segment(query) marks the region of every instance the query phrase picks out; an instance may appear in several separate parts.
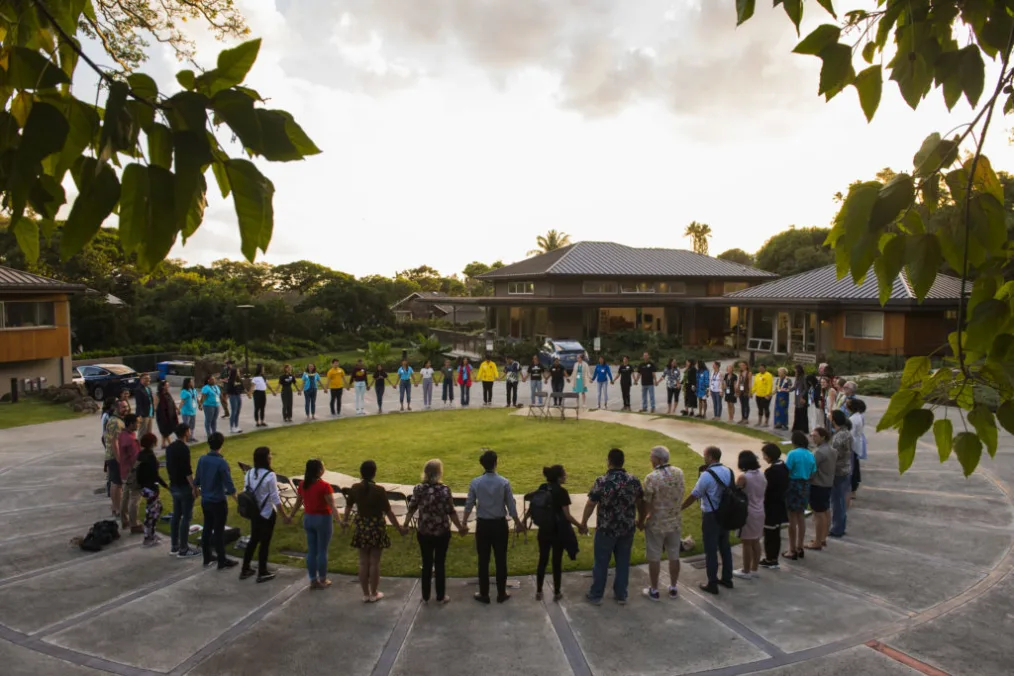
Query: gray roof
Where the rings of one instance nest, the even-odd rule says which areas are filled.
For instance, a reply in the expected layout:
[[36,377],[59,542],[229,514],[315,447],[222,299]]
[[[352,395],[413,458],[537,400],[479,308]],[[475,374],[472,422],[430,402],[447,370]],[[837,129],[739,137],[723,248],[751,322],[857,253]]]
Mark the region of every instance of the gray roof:
[[638,248],[610,242],[580,242],[515,263],[479,276],[483,280],[556,276],[654,278],[752,279],[774,277],[774,274],[748,266],[695,253],[685,249]]
[[[872,267],[861,285],[856,285],[849,274],[838,280],[835,264],[823,267],[761,284],[742,290],[726,294],[726,298],[762,301],[795,301],[804,300],[829,302],[866,301],[879,301],[878,283]],[[961,279],[939,273],[925,300],[947,301],[960,299]],[[889,302],[916,302],[916,296],[903,270],[894,281]]]
[[83,292],[87,289],[84,285],[65,282],[0,265],[0,291],[9,292]]

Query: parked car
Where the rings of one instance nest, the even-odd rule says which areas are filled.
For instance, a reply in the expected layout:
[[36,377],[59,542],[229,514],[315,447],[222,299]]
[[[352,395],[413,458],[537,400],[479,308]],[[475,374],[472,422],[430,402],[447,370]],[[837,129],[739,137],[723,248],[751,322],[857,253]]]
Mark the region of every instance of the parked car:
[[108,396],[116,396],[124,389],[133,390],[139,382],[139,374],[131,368],[121,364],[97,364],[75,367],[74,381],[83,384],[87,392],[95,399],[101,401]]
[[542,365],[547,368],[552,365],[555,358],[559,358],[562,365],[568,372],[572,371],[579,355],[584,355],[586,362],[588,358],[587,352],[579,341],[571,339],[546,339],[539,351],[539,360]]

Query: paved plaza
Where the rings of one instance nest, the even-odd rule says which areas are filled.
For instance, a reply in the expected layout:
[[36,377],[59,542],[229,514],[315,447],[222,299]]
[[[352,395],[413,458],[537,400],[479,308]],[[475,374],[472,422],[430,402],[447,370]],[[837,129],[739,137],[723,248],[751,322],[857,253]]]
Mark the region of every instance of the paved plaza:
[[[139,536],[123,538],[99,554],[86,554],[69,543],[107,513],[97,417],[0,431],[0,673],[10,676],[60,674],[333,674],[374,676],[541,674],[609,675],[736,674],[818,675],[829,674],[896,675],[924,673],[976,676],[1010,674],[1014,660],[1014,553],[1014,440],[1003,432],[996,460],[985,457],[977,473],[965,480],[955,459],[941,466],[930,436],[921,441],[914,465],[902,478],[897,474],[896,433],[873,433],[887,401],[869,398],[868,431],[870,456],[863,467],[863,486],[849,516],[849,535],[799,562],[789,562],[716,597],[696,593],[705,572],[697,561],[684,562],[679,601],[649,602],[638,593],[648,580],[645,567],[632,570],[630,603],[592,606],[583,600],[590,581],[587,573],[566,574],[563,602],[534,601],[534,577],[522,576],[509,604],[485,606],[471,602],[471,580],[449,580],[448,593],[454,601],[445,607],[421,605],[417,579],[384,580],[385,601],[365,606],[355,579],[340,575],[327,593],[308,593],[303,569],[282,567],[276,581],[261,585],[166,555],[166,548],[142,549]],[[686,421],[604,411],[582,413],[582,417],[654,430],[684,440],[697,452],[713,441],[728,452],[760,447],[757,439]],[[279,400],[270,398],[268,422],[279,423]],[[328,419],[326,404],[318,408],[318,419]],[[243,411],[248,431],[252,406]],[[389,391],[386,408],[398,408]],[[502,406],[502,385],[495,402]]]

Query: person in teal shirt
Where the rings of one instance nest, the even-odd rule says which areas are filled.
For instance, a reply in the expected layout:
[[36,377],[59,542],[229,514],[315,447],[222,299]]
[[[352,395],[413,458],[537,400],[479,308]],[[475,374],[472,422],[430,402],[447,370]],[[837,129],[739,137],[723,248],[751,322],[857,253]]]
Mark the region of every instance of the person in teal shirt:
[[399,380],[399,396],[400,410],[404,411],[407,402],[409,412],[411,409],[411,388],[413,384],[413,378],[414,372],[413,368],[409,365],[407,360],[402,360],[401,365],[398,369],[397,373]]
[[205,383],[201,391],[201,395],[198,401],[198,406],[202,408],[205,415],[205,424],[206,438],[208,438],[217,431],[217,424],[218,414],[221,398],[221,391],[215,376],[211,375],[206,378]]
[[608,408],[608,387],[614,380],[610,367],[607,363],[604,356],[600,356],[593,372],[592,379],[597,385],[598,404],[598,408]]
[[805,521],[805,510],[809,500],[810,478],[816,471],[816,462],[812,453],[809,449],[809,437],[799,430],[792,432],[791,440],[794,447],[786,456],[785,464],[789,472],[789,485],[786,494],[786,503],[789,519],[789,550],[782,553],[787,559],[796,560],[804,557]]
[[315,364],[309,362],[302,376],[302,395],[305,401],[305,414],[307,420],[315,420],[315,406],[317,393],[322,387],[320,375],[317,371]]
[[190,428],[191,443],[197,442],[194,434],[196,423],[196,416],[198,408],[198,393],[193,384],[193,379],[188,377],[184,379],[180,395],[180,414],[182,418],[182,422]]

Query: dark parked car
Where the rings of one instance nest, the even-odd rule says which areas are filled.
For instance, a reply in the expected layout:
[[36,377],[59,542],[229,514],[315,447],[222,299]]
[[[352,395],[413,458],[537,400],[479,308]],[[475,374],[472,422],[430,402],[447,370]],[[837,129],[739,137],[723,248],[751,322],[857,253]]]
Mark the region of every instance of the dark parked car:
[[570,339],[546,339],[539,351],[539,360],[542,365],[547,368],[552,365],[555,358],[559,358],[562,366],[571,373],[579,355],[584,355],[587,362],[587,353],[584,347],[578,341]]
[[108,396],[118,396],[121,391],[125,389],[132,391],[137,385],[139,381],[139,374],[129,367],[122,364],[98,364],[81,366],[75,368],[76,375],[74,380],[83,384],[87,392],[95,399],[101,401]]

